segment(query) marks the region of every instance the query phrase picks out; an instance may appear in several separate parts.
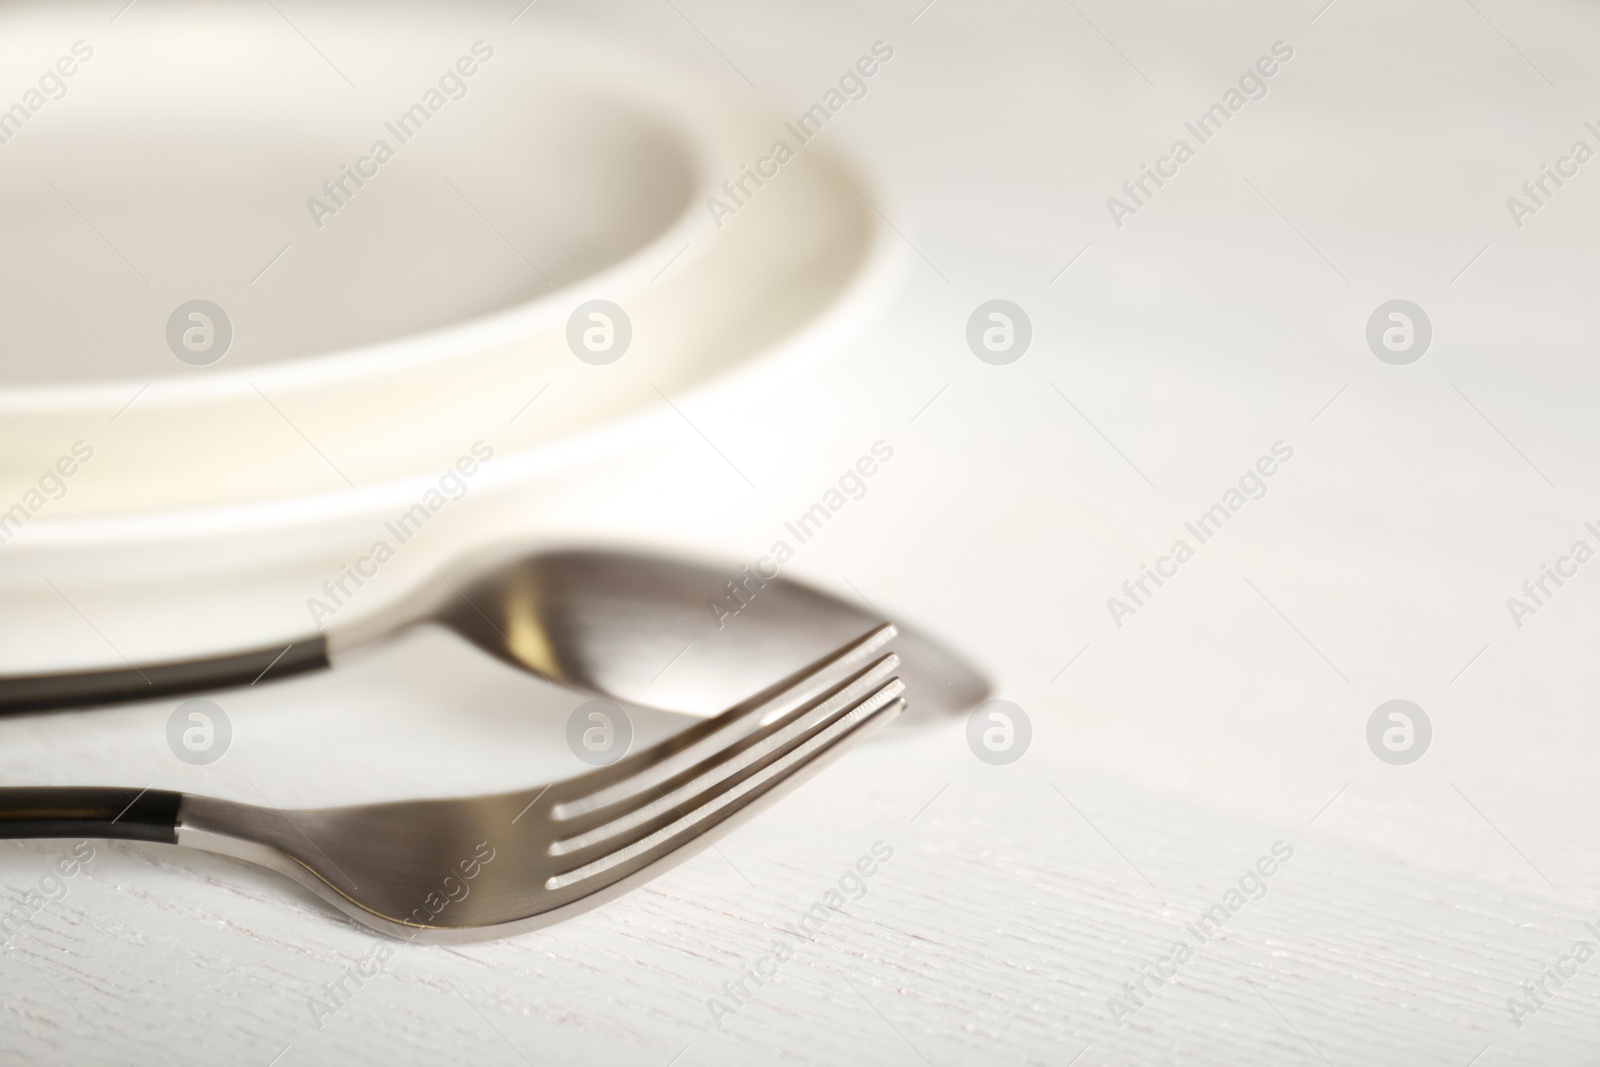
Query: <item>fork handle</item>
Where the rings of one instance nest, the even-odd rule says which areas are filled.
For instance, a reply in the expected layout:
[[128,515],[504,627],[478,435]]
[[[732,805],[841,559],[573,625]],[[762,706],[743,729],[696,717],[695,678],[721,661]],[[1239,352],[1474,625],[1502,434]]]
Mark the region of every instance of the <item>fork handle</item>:
[[286,645],[208,658],[107,670],[18,676],[0,676],[0,713],[14,713],[148,699],[176,694],[195,693],[270,680],[329,666],[327,644],[322,634]]
[[90,838],[136,840],[175,844],[179,805],[183,798],[182,793],[149,789],[93,787],[0,787],[0,839],[35,838]]

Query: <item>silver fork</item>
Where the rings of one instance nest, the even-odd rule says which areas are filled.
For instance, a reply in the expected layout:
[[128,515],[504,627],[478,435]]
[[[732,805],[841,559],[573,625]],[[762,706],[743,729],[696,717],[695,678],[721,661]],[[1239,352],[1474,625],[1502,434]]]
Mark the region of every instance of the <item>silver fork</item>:
[[164,842],[234,857],[288,875],[364,925],[409,941],[444,943],[500,937],[552,923],[616,897],[688,857],[808,777],[904,709],[897,655],[872,658],[897,632],[885,624],[725,713],[596,771],[534,789],[494,795],[285,811],[184,793],[114,788],[0,788],[0,838],[96,837]]

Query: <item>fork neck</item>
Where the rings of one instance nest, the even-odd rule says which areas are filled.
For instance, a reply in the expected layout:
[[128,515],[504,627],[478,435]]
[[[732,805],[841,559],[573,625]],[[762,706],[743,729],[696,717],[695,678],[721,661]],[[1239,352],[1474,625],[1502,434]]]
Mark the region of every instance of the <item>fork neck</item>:
[[176,844],[177,815],[183,794],[165,790],[93,787],[0,787],[0,839],[41,838],[87,838],[137,840]]

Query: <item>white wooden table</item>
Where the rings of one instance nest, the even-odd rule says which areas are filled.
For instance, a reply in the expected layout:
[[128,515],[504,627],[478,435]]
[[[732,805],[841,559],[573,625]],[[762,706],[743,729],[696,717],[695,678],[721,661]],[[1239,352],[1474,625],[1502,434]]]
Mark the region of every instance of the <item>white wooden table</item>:
[[[27,910],[0,960],[0,1060],[22,1063],[1148,1064],[1580,1064],[1600,1052],[1600,963],[1570,955],[1600,919],[1595,656],[1600,566],[1583,566],[1517,627],[1506,603],[1600,519],[1592,330],[1600,176],[1583,167],[1517,227],[1505,202],[1583,138],[1600,92],[1590,55],[1600,16],[1580,6],[1304,4],[974,5],[963,0],[855,5],[541,2],[517,20],[521,1],[462,7],[463,24],[501,29],[508,55],[549,21],[576,21],[664,51],[798,114],[879,39],[896,57],[829,130],[880,177],[880,209],[909,243],[903,291],[833,372],[701,429],[752,475],[750,491],[707,449],[705,471],[659,470],[642,456],[625,493],[567,516],[573,534],[650,539],[751,559],[876,439],[892,443],[895,460],[793,563],[798,573],[930,626],[970,652],[1032,721],[1033,742],[1020,762],[996,767],[974,758],[961,721],[896,730],[853,755],[746,829],[639,892],[548,931],[462,948],[405,947],[334,1001],[327,985],[374,959],[380,943],[280,878],[175,848],[100,843],[70,878],[51,877],[71,841],[0,846],[0,894]],[[164,742],[171,702],[0,722],[0,781],[150,784],[285,806],[518,786],[578,769],[560,739],[570,699],[426,632],[339,673],[219,696],[236,732],[228,757],[205,768],[179,763]],[[1294,56],[1118,228],[1107,205],[1280,39]],[[1435,336],[1421,362],[1392,367],[1368,351],[1364,324],[1377,305],[1399,297],[1426,308]],[[1024,307],[1035,335],[1024,359],[991,367],[966,348],[967,316],[995,297]],[[1425,708],[1434,735],[1418,762],[1390,766],[1368,749],[1367,719],[1391,698]],[[1280,440],[1294,455],[1204,545],[1184,530]],[[873,848],[893,855],[810,941],[785,930]],[[1183,537],[1196,551],[1117,625],[1106,602]],[[756,965],[774,975],[736,1001],[729,987]],[[1573,972],[1531,998],[1547,966]]]

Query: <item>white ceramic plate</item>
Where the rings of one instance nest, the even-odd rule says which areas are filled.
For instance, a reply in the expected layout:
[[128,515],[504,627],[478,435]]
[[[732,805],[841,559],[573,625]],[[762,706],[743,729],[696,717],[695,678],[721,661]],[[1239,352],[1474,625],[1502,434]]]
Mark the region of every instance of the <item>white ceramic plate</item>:
[[[0,248],[0,311],[9,325],[0,373],[0,577],[10,610],[0,625],[0,668],[116,659],[68,625],[48,577],[69,574],[78,596],[105,601],[109,612],[168,605],[136,656],[155,657],[305,629],[298,595],[475,449],[493,454],[472,473],[472,505],[454,508],[461,533],[444,548],[507,532],[492,516],[497,494],[517,496],[518,530],[528,531],[529,490],[558,495],[561,478],[609,453],[652,446],[667,395],[682,406],[726,400],[792,362],[816,358],[828,332],[849,327],[891,259],[856,177],[821,142],[800,146],[772,113],[604,43],[544,26],[489,26],[475,39],[440,33],[431,7],[353,6],[283,18],[271,7],[151,7],[109,26],[61,6],[13,5],[0,12],[0,68],[74,71],[48,79],[42,102],[0,147],[0,207],[10,239]],[[574,356],[567,329],[576,308],[599,298],[623,307],[633,338],[621,359],[599,366]],[[168,319],[197,298],[222,308],[233,337],[219,360],[199,366],[175,355]],[[800,151],[719,228],[705,201],[782,137]]]

